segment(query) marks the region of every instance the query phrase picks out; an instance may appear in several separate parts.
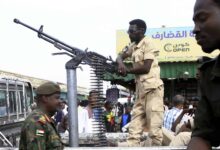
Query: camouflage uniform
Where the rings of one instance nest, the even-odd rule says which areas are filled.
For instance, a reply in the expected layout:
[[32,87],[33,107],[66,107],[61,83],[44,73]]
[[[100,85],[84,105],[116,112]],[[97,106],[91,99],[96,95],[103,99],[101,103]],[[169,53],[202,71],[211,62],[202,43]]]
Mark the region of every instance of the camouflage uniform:
[[52,119],[45,114],[39,109],[36,109],[29,115],[25,121],[21,131],[21,134],[19,148],[21,150],[61,150],[63,149],[63,145],[62,144],[61,139],[55,127],[55,125]]
[[[55,125],[53,120],[45,113],[44,113],[43,109],[38,106],[25,120],[21,130],[19,149],[20,150],[63,150],[63,145],[61,141],[61,139],[58,133]],[[50,95],[60,91],[60,86],[52,82],[48,82],[39,86],[35,91],[37,95]]]

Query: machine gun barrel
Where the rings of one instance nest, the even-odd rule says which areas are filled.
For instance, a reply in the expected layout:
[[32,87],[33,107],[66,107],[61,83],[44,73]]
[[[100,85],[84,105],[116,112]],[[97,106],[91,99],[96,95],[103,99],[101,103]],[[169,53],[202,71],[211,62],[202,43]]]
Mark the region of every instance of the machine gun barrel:
[[[38,30],[24,23],[17,19],[14,19],[14,22],[18,24],[20,24],[38,33],[38,37],[43,39],[49,42],[59,49],[64,49],[71,53],[72,54],[77,55],[80,51],[80,53],[84,53],[85,52],[75,47],[69,45],[49,35],[43,32],[43,28],[42,24],[39,30]],[[78,53],[75,52],[74,54],[74,51],[77,51]],[[60,46],[62,47],[59,47]],[[64,46],[66,47],[63,47]]]
[[[92,64],[92,59],[96,59],[102,64],[103,64],[105,70],[109,72],[115,72],[116,68],[111,58],[108,58],[99,54],[95,52],[84,50],[82,50],[80,49],[69,45],[64,42],[61,41],[56,38],[53,37],[43,32],[43,28],[42,24],[39,30],[38,30],[24,23],[17,19],[14,19],[14,22],[18,24],[22,25],[38,33],[38,37],[45,40],[46,41],[52,44],[57,48],[60,50],[65,50],[71,54],[71,56],[73,56],[81,59],[81,61],[91,66]],[[112,63],[109,63],[110,61]],[[107,62],[108,60],[109,62]]]

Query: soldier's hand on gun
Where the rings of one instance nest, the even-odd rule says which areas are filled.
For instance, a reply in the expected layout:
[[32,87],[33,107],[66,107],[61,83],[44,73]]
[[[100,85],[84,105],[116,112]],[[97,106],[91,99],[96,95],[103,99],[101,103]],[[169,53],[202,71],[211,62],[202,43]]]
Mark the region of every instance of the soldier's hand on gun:
[[126,66],[122,63],[118,65],[118,73],[123,76],[126,76],[127,74],[127,70]]

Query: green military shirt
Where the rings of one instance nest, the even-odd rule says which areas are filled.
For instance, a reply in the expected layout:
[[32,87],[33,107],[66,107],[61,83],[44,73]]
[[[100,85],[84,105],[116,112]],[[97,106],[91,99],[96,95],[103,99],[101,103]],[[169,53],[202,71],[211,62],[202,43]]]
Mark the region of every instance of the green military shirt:
[[201,97],[201,99],[199,102],[198,107],[195,114],[195,120],[194,118],[195,127],[192,133],[193,138],[194,137],[200,137],[208,141],[209,141],[212,146],[219,146],[220,144],[220,56],[218,56],[218,57],[212,60],[205,63],[199,68],[200,74]]
[[54,123],[53,120],[44,113],[39,109],[36,109],[28,116],[24,122],[23,126],[22,126],[20,138],[19,150],[61,150],[63,149],[63,145],[61,141],[61,139],[57,131]]

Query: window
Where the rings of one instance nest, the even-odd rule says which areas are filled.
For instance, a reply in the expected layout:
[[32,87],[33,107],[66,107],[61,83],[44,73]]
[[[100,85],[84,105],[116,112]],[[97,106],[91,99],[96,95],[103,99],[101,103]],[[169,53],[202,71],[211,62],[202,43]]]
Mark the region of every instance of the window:
[[9,91],[9,112],[12,114],[16,114],[16,95],[15,91]]
[[31,84],[26,84],[25,87],[26,94],[25,97],[26,98],[25,102],[26,110],[29,110],[30,106],[33,102],[33,92]]
[[23,114],[26,109],[25,107],[26,105],[26,103],[25,98],[23,94],[24,91],[20,91],[20,97],[21,107],[21,111]]
[[3,116],[5,116],[7,113],[7,108],[6,105],[7,107],[6,98],[6,91],[2,90],[0,90],[0,117]]

